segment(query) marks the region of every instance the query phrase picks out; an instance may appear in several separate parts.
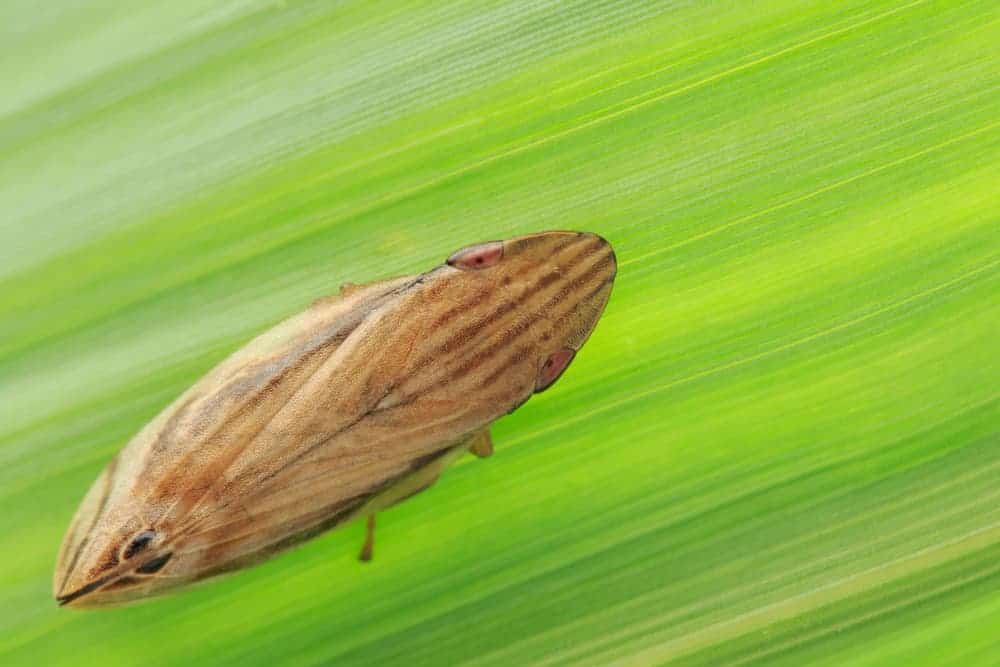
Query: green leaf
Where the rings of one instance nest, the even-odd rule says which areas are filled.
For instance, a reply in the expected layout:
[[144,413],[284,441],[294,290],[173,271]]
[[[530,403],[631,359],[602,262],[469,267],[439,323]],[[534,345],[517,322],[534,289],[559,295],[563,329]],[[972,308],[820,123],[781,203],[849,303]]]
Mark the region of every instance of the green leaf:
[[[3,665],[729,665],[995,665],[1000,654],[1000,171],[1000,7],[993,1],[791,2],[248,2],[43,3],[9,0],[0,7],[0,656]],[[230,350],[342,283],[421,271],[469,243],[554,228],[594,231],[612,241],[621,265],[609,308],[592,338],[556,387],[496,425],[494,458],[462,460],[431,490],[382,515],[374,563],[356,563],[364,526],[351,525],[256,568],[166,599],[89,613],[55,608],[49,583],[60,538],[90,481],[125,440]]]

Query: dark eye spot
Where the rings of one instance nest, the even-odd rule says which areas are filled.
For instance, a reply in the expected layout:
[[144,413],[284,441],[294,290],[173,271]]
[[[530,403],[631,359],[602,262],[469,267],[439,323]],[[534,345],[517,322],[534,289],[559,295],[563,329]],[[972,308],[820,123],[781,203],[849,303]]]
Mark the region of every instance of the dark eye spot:
[[540,366],[536,379],[535,393],[540,393],[549,387],[557,380],[573,359],[575,355],[575,350],[568,348],[563,348],[548,356]]
[[456,252],[448,258],[447,264],[457,269],[483,269],[497,264],[503,258],[503,242],[495,241],[465,248]]
[[128,559],[147,548],[152,541],[156,536],[155,532],[151,530],[144,530],[134,537],[128,545],[123,554],[123,559]]
[[136,573],[143,574],[151,574],[156,572],[163,568],[165,564],[169,561],[172,556],[172,552],[167,554],[151,559],[135,570]]

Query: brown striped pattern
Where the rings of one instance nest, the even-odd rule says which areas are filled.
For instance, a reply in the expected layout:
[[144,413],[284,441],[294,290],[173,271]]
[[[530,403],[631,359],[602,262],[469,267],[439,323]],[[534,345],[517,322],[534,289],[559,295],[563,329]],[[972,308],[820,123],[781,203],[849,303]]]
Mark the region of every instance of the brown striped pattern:
[[[428,485],[472,436],[531,397],[543,360],[565,348],[577,351],[589,335],[608,299],[615,272],[614,254],[603,238],[572,232],[550,232],[504,241],[502,260],[486,269],[465,270],[443,265],[423,274],[345,290],[342,299],[325,299],[255,340],[218,366],[135,436],[89,492],[65,538],[54,582],[57,595],[74,596],[73,605],[109,604],[161,592],[204,577],[249,565],[329,528],[382,507],[378,498],[397,500]],[[134,559],[118,558],[131,539],[142,530],[153,530],[157,537]],[[160,571],[143,575],[139,565],[172,553]]]

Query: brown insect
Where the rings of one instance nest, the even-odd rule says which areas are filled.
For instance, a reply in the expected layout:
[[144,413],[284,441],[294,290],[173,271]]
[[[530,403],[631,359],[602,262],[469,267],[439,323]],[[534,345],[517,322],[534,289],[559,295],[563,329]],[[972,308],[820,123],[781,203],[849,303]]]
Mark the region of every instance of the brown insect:
[[307,310],[269,330],[217,366],[138,433],[106,467],[87,493],[64,538],[54,576],[54,595],[61,605],[98,606],[133,600],[256,563],[298,543],[357,518],[368,518],[368,533],[360,558],[371,558],[375,514],[433,484],[443,469],[466,450],[484,458],[493,452],[488,425],[555,383],[592,331],[609,298],[616,270],[615,255],[606,240],[589,233],[548,232],[464,248],[427,273],[360,286],[345,284],[339,295],[318,300]]

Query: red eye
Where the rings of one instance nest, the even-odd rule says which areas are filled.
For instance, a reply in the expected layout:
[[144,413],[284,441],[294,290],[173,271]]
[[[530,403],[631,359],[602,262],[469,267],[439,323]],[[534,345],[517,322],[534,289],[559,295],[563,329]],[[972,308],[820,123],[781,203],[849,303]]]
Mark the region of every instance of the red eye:
[[543,391],[553,384],[562,374],[575,356],[575,350],[568,348],[563,348],[546,358],[539,369],[536,379],[535,393],[539,393]]
[[464,248],[456,252],[449,257],[446,263],[451,266],[459,269],[470,270],[483,269],[497,264],[503,256],[503,244],[500,240]]

